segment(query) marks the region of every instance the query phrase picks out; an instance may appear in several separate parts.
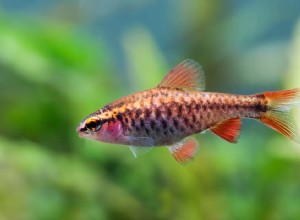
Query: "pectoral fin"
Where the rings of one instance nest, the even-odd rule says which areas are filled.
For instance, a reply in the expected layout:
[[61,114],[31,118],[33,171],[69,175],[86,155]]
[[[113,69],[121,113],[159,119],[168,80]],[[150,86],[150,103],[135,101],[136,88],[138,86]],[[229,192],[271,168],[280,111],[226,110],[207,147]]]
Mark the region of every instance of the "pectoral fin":
[[129,147],[133,154],[135,158],[142,156],[148,153],[153,147],[143,147],[129,146]]
[[128,138],[132,146],[129,146],[129,147],[133,154],[136,159],[138,157],[144,155],[150,151],[153,147],[154,146],[154,142],[152,138],[146,137],[137,137],[129,136]]
[[194,138],[190,137],[185,139],[184,140],[173,145],[168,147],[169,150],[172,154],[176,161],[177,161],[182,164],[185,164],[191,161],[195,156],[197,152],[198,148],[198,144],[196,140]]
[[149,147],[154,146],[154,142],[152,138],[148,137],[140,137],[128,136],[128,139],[130,143],[130,145],[135,146],[145,147]]

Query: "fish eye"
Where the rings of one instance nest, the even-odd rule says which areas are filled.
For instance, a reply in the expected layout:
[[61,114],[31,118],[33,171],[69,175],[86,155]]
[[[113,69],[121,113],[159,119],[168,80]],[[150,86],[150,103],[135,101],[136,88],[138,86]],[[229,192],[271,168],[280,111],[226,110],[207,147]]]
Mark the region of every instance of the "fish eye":
[[100,129],[101,127],[101,120],[98,118],[89,118],[86,122],[86,128],[92,131],[96,131]]

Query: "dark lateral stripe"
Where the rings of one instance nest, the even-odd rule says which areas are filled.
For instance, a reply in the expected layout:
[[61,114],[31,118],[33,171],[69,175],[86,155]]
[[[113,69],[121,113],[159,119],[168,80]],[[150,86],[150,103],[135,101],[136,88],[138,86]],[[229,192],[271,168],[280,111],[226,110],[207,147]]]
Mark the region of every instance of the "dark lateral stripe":
[[195,114],[192,114],[192,117],[193,123],[196,123],[196,118]]
[[141,109],[137,109],[135,113],[135,118],[139,118],[142,113],[142,110]]
[[116,116],[119,121],[122,121],[123,120],[123,116],[122,113],[118,113]]
[[182,105],[179,105],[178,110],[178,115],[181,116],[182,115],[182,111],[183,109]]
[[146,133],[149,137],[149,135],[150,132],[148,128],[145,128]]
[[184,121],[185,125],[189,125],[189,120],[186,116],[184,119]]
[[167,116],[170,117],[172,116],[172,111],[171,107],[167,107]]
[[125,123],[124,122],[122,113],[118,113],[116,116],[117,120],[120,121],[123,127],[125,126]]
[[167,120],[162,119],[164,120],[161,120],[161,122],[163,129],[167,129],[168,125],[166,121]]
[[260,112],[266,112],[268,109],[267,105],[264,105],[260,102],[258,102],[250,106],[247,107],[253,109],[253,111]]
[[145,125],[144,121],[141,117],[140,122],[140,126],[143,128]]
[[135,120],[133,118],[131,121],[131,126],[134,127],[135,125]]
[[268,106],[266,104],[262,104],[265,103],[265,98],[266,98],[264,94],[260,93],[262,94],[258,94],[256,95],[257,101],[257,102],[254,106],[255,110],[257,111],[266,112],[268,110]]
[[130,117],[131,118],[133,113],[132,112],[131,110],[127,109],[126,109],[124,113]]
[[178,121],[175,119],[173,119],[173,123],[176,129],[178,129]]
[[150,118],[151,114],[152,113],[150,109],[146,109],[145,112],[145,118],[148,119]]
[[208,106],[208,107],[210,110],[214,110],[215,108],[215,103],[214,102],[210,103],[209,101]]
[[161,116],[161,112],[159,108],[156,108],[155,111],[155,115],[157,120],[159,120],[160,116]]
[[190,105],[186,105],[185,107],[187,111],[188,114],[191,113],[192,109],[192,106]]
[[156,122],[153,120],[151,120],[150,124],[152,131],[156,126]]

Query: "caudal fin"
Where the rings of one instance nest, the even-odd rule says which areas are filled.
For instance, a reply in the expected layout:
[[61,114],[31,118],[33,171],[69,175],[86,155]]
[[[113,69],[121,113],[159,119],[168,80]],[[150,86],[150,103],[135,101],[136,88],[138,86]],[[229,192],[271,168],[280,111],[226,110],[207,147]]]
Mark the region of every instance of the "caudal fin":
[[300,138],[298,134],[297,128],[290,111],[295,106],[300,104],[300,89],[299,88],[295,89],[273,92],[267,92],[263,94],[267,102],[267,111],[261,115],[260,121],[264,124],[276,130],[289,138],[295,142],[300,143]]

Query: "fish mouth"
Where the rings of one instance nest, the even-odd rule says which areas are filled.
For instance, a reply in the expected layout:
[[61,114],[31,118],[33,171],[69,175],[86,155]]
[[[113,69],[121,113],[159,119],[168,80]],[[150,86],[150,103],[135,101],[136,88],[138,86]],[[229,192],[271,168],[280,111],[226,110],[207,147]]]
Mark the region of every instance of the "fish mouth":
[[84,138],[88,135],[88,132],[83,132],[79,130],[78,132],[77,130],[79,137]]
[[79,137],[82,138],[86,137],[85,136],[85,134],[83,133],[79,133]]
[[87,134],[87,128],[82,126],[83,125],[79,125],[76,129],[76,130],[80,137],[84,136],[84,134]]

